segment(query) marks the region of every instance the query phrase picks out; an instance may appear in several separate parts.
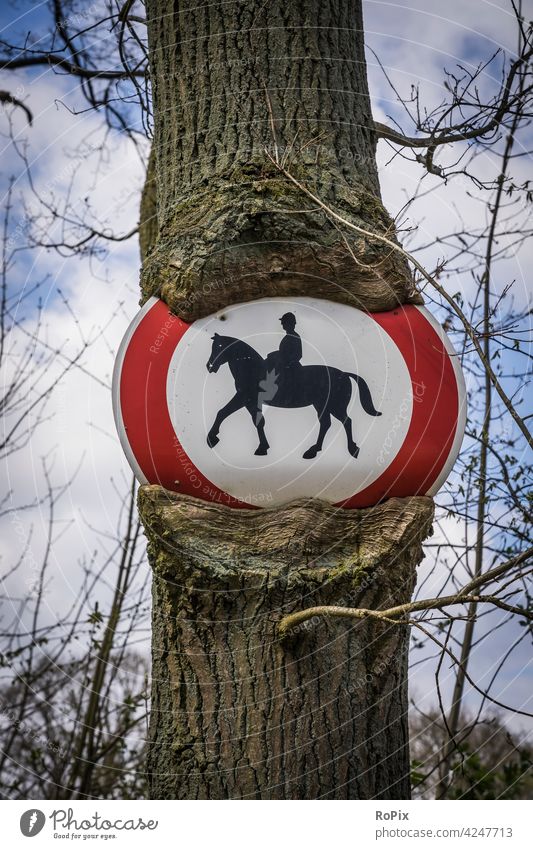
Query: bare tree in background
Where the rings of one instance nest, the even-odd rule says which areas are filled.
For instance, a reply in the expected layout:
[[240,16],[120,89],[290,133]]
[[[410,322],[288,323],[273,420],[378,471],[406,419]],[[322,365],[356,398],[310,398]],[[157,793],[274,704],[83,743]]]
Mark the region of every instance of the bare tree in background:
[[[1,237],[0,346],[2,433],[0,439],[1,478],[12,485],[0,494],[0,519],[11,527],[20,543],[20,555],[10,564],[3,557],[0,626],[0,727],[3,733],[0,760],[0,794],[6,798],[138,798],[146,795],[145,747],[148,706],[148,664],[138,646],[147,630],[148,605],[145,560],[136,508],[136,483],[124,492],[114,537],[91,528],[96,548],[90,558],[83,557],[78,564],[80,585],[75,601],[53,621],[46,604],[53,573],[52,553],[66,528],[57,516],[78,471],[60,483],[52,444],[33,474],[42,481],[42,495],[29,503],[21,503],[10,462],[30,447],[41,427],[57,416],[57,397],[68,374],[74,370],[87,380],[101,381],[90,369],[90,353],[96,337],[80,329],[78,345],[74,347],[51,331],[41,295],[46,288],[44,279],[20,289],[13,281],[21,256],[37,244],[43,214],[52,214],[47,199],[37,218],[26,206],[22,220],[13,210],[13,181],[8,183]],[[23,146],[18,148],[28,180],[27,200],[35,193]],[[34,521],[45,526],[45,547],[35,544]],[[65,311],[71,308],[62,296]]]
[[[502,726],[485,722],[488,706],[526,714],[521,706],[493,695],[502,668],[531,633],[529,468],[523,457],[531,440],[523,392],[531,361],[525,346],[530,310],[515,306],[504,263],[530,238],[531,186],[518,177],[521,158],[529,155],[532,96],[532,34],[520,5],[515,5],[518,44],[515,56],[494,55],[474,70],[460,66],[445,79],[446,101],[427,112],[416,91],[406,98],[390,79],[408,124],[372,122],[367,102],[359,3],[320,4],[326,27],[343,25],[354,34],[340,43],[329,33],[315,42],[312,28],[300,35],[316,62],[316,78],[305,86],[307,66],[297,37],[300,10],[280,11],[276,35],[264,33],[277,20],[278,4],[266,11],[253,3],[210,7],[211,22],[184,13],[171,21],[163,17],[164,4],[108,3],[102,16],[77,4],[53,2],[49,41],[4,43],[2,63],[7,71],[43,67],[79,78],[86,108],[100,110],[110,132],[124,132],[143,157],[145,136],[152,137],[145,22],[149,21],[152,84],[155,90],[155,132],[139,228],[144,263],[143,294],[159,294],[188,320],[230,302],[266,295],[303,293],[293,270],[308,275],[305,292],[379,310],[424,295],[440,312],[470,377],[468,436],[448,493],[439,495],[436,523],[444,529],[436,545],[425,544],[435,564],[411,603],[408,591],[429,512],[414,504],[401,514],[403,533],[388,550],[374,553],[388,564],[387,585],[358,587],[357,568],[345,587],[327,579],[314,607],[302,609],[302,592],[279,587],[268,603],[272,618],[244,627],[227,613],[223,595],[237,583],[248,606],[251,595],[228,560],[232,580],[210,573],[209,584],[220,591],[200,608],[196,597],[178,597],[171,583],[187,568],[198,579],[198,539],[218,558],[229,536],[239,540],[244,558],[255,555],[269,521],[304,536],[320,559],[340,533],[345,537],[341,554],[359,562],[349,536],[364,531],[372,548],[380,525],[399,521],[393,503],[372,512],[379,520],[333,515],[317,505],[260,520],[254,532],[243,522],[150,488],[140,500],[157,572],[154,623],[155,688],[150,753],[152,795],[406,797],[408,785],[405,715],[406,702],[405,641],[410,626],[413,634],[412,664],[428,646],[434,646],[440,712],[413,719],[414,792],[441,797],[511,795],[530,767],[530,749],[501,749]],[[65,794],[105,795],[115,763],[105,760],[111,740],[127,738],[127,720],[108,717],[108,698],[100,684],[114,612],[105,620],[96,663],[91,662],[83,708],[75,709],[74,766],[61,775]],[[65,254],[99,256],[109,241],[133,238],[138,228],[118,233],[66,198],[40,198],[39,212],[28,215],[30,246],[45,246]],[[431,268],[435,244],[423,245],[411,223],[418,200],[442,182],[459,181],[480,200],[480,225],[437,234],[440,256]],[[420,187],[393,223],[380,205],[373,151],[378,138],[391,148],[391,166],[398,155],[417,161],[421,169]],[[376,763],[366,763],[368,728],[355,728],[364,741],[359,750],[345,743],[355,714],[367,715],[377,701],[384,707],[395,699],[400,707],[384,747],[397,753],[392,761],[376,750]],[[291,759],[277,732],[252,712],[263,698],[283,714],[287,737],[302,715],[312,715],[332,756],[305,746]],[[516,636],[487,679],[479,683],[470,658],[491,632],[484,624],[497,610],[497,629],[517,622]],[[224,695],[215,663],[207,699],[196,681],[206,675],[181,657],[184,649],[219,658],[241,691]],[[323,119],[338,127],[342,109],[330,93],[334,88],[360,93],[347,108],[345,139],[323,132]],[[261,577],[301,560],[303,552],[264,551]],[[353,59],[359,70],[334,82],[319,59],[326,55]],[[7,110],[31,112],[31,98],[21,98],[16,91],[1,94]],[[464,540],[445,542],[446,519],[452,516],[464,524]],[[259,640],[272,648],[271,657],[247,660],[244,646]],[[223,734],[241,740],[244,728],[250,739],[214,753],[211,744]],[[194,724],[200,694],[211,723],[208,735]],[[448,704],[439,683],[451,667],[456,682]],[[457,291],[457,275],[472,279],[474,295],[466,300]],[[224,30],[250,33],[224,43],[206,36]],[[501,73],[501,87],[486,92],[488,67]],[[464,707],[468,689],[481,694],[476,713]],[[295,251],[271,243],[289,228]],[[182,664],[178,672],[161,662],[161,647]],[[327,257],[329,281],[317,284],[315,271]],[[228,784],[235,757],[250,765]],[[183,704],[173,701],[172,686],[187,683]],[[180,624],[166,630],[165,610],[172,610]],[[358,154],[347,164],[337,156],[342,147]],[[280,609],[294,611],[281,624],[284,641],[279,642]],[[193,47],[182,43],[184,33],[198,35]],[[424,591],[438,575],[440,592]],[[339,680],[328,680],[330,667],[340,668]],[[123,794],[145,792],[135,781]],[[9,698],[18,704],[23,697],[14,686]],[[360,665],[347,669],[347,657],[359,657]],[[390,583],[392,568],[399,570],[400,584]],[[361,651],[365,644],[375,645],[372,658]],[[319,695],[320,686],[329,688],[328,704]],[[308,2],[309,22],[320,13]],[[174,535],[171,548],[161,541],[168,532]],[[208,94],[224,90],[224,104]],[[226,639],[232,647],[227,657],[220,648]],[[132,545],[130,525],[122,549]],[[228,248],[225,233],[238,233]],[[274,67],[268,56],[284,57]]]

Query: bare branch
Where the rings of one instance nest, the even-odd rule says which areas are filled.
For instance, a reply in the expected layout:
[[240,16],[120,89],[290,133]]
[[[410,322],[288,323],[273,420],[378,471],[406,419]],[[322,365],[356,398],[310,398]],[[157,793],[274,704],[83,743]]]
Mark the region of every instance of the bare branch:
[[452,595],[437,597],[411,602],[384,610],[371,610],[363,608],[353,608],[334,606],[315,606],[283,617],[278,626],[279,634],[283,638],[296,626],[316,616],[323,617],[363,619],[369,618],[399,624],[407,624],[404,617],[416,612],[432,610],[441,610],[445,607],[474,602],[479,603],[489,603],[529,619],[533,620],[533,613],[517,606],[508,605],[495,595],[481,596],[472,592],[491,583],[503,574],[524,562],[533,556],[533,546],[516,556],[469,582],[457,592]]
[[33,117],[32,113],[28,107],[21,101],[17,98],[10,94],[8,91],[0,90],[0,103],[9,103],[17,107],[22,109],[25,113],[29,124],[32,125],[33,121]]
[[[533,55],[533,47],[525,52],[512,63],[498,101],[494,106],[494,113],[491,119],[480,126],[472,126],[472,121],[466,122],[461,126],[451,128],[425,136],[408,136],[396,129],[380,122],[375,122],[374,125],[377,137],[385,139],[402,147],[434,149],[439,146],[472,140],[485,137],[498,129],[511,110],[516,99],[512,92],[512,87],[518,73],[529,61]],[[525,93],[531,92],[532,87],[530,86]]]

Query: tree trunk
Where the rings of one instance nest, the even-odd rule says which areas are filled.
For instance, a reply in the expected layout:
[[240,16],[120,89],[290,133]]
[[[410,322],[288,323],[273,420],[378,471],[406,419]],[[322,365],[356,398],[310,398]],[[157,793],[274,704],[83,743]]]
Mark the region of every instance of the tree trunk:
[[320,296],[369,309],[389,309],[405,301],[419,302],[408,269],[396,252],[372,239],[347,236],[280,174],[268,154],[290,166],[295,176],[348,219],[371,230],[392,234],[395,229],[381,202],[375,157],[375,142],[366,75],[361,0],[268,0],[254,0],[200,4],[147,0],[147,11],[154,109],[154,142],[157,182],[159,238],[144,263],[142,281],[144,297],[159,293],[176,313],[189,321],[234,303],[274,295],[307,295]]
[[409,798],[410,770],[406,721],[408,629],[403,625],[367,622],[311,620],[282,641],[277,628],[282,615],[319,603],[376,608],[410,600],[415,581],[415,566],[422,556],[420,538],[428,532],[434,512],[431,498],[394,499],[369,510],[340,510],[322,501],[294,502],[281,509],[238,511],[167,492],[157,485],[141,488],[140,511],[147,531],[154,578],[153,698],[149,770],[153,798],[192,799],[336,799]]
[[[277,630],[281,616],[311,605],[342,604],[380,608],[410,599],[423,540],[430,528],[433,502],[426,498],[394,499],[370,510],[346,511],[312,499],[269,510],[235,510],[172,494],[154,486],[140,488],[139,500],[154,575],[152,716],[149,770],[153,798],[259,798],[263,799],[362,798],[407,798],[410,792],[407,717],[407,630],[405,626],[349,621],[313,621],[282,641]],[[279,163],[346,218],[370,231],[394,236],[394,227],[380,200],[366,71],[360,0],[326,0],[219,2],[203,5],[146,0],[154,109],[154,137],[150,176],[143,199],[142,220],[143,297],[159,294],[179,316],[190,321],[237,302],[278,295],[314,295],[372,310],[389,309],[404,302],[420,302],[406,264],[372,236],[356,238],[343,232],[278,170]]]

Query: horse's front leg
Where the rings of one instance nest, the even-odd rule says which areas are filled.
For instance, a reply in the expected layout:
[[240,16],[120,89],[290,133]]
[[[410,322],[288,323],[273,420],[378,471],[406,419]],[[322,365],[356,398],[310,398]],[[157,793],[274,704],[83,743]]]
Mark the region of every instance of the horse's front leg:
[[327,411],[322,411],[319,415],[319,419],[320,425],[318,438],[316,444],[303,453],[303,459],[312,459],[316,457],[317,453],[322,450],[323,443],[325,436],[331,425],[331,414]]
[[214,448],[219,441],[218,435],[220,427],[224,420],[233,413],[244,406],[244,401],[238,391],[233,398],[217,413],[215,420],[207,436],[207,443],[210,448]]
[[265,426],[265,420],[262,411],[262,407],[257,401],[246,404],[247,409],[251,416],[259,436],[259,444],[254,454],[258,456],[262,456],[266,455],[270,446],[266,437],[264,428]]

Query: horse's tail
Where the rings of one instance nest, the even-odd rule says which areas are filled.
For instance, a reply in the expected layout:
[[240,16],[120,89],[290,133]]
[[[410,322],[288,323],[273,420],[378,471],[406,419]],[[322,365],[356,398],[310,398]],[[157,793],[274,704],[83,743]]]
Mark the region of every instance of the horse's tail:
[[380,416],[383,414],[375,409],[369,387],[363,378],[353,373],[345,373],[354,379],[358,386],[362,407],[366,413],[372,416]]

